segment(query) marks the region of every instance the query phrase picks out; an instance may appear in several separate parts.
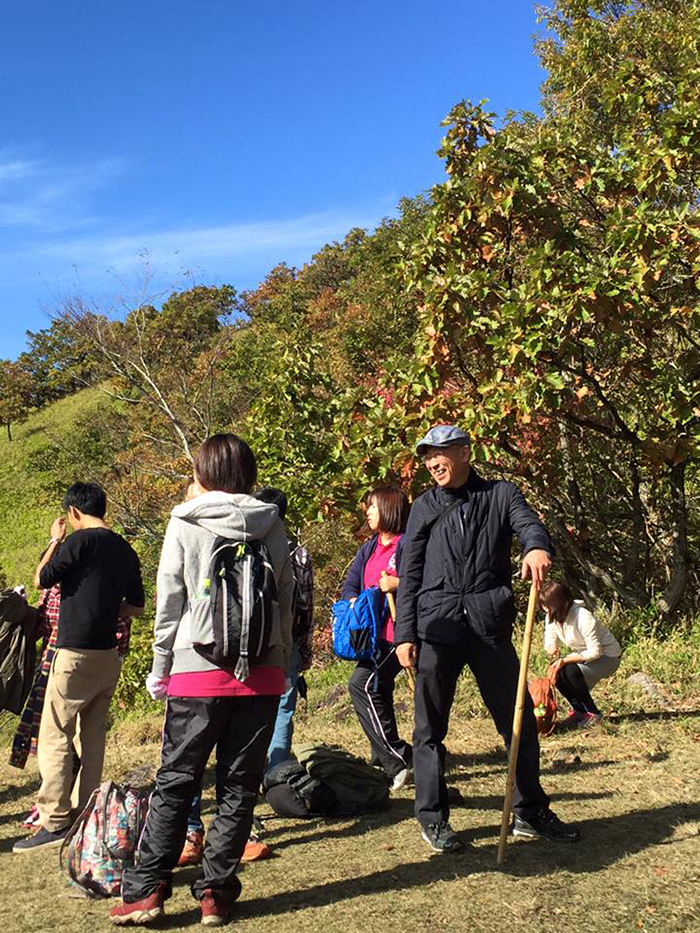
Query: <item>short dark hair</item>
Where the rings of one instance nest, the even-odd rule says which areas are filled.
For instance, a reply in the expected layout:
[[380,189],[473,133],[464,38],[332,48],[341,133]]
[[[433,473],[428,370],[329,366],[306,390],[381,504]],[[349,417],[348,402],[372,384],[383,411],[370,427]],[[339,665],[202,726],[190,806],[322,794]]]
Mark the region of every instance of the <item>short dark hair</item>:
[[195,456],[193,465],[196,477],[202,487],[209,491],[215,490],[231,493],[250,493],[255,485],[257,474],[256,462],[252,451],[245,441],[233,433],[212,435],[200,447]]
[[409,501],[405,493],[399,487],[386,485],[376,487],[370,491],[365,500],[368,505],[374,500],[379,513],[379,532],[399,534],[405,532],[410,506]]
[[255,497],[261,501],[270,504],[275,505],[278,509],[280,519],[284,520],[287,509],[287,495],[282,491],[273,487],[264,487],[255,493]]
[[64,510],[68,511],[71,506],[81,513],[102,519],[106,512],[107,500],[105,492],[102,487],[95,483],[77,482],[70,486],[64,495],[62,505]]
[[554,620],[562,624],[573,604],[574,600],[573,594],[567,585],[563,583],[555,581],[547,581],[542,586],[539,593],[539,601],[541,606],[547,608]]

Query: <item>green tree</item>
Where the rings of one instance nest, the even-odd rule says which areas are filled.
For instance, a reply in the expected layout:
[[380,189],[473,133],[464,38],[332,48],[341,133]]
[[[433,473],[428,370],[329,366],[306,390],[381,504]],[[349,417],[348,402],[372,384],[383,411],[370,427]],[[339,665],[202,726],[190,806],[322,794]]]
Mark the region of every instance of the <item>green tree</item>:
[[91,356],[89,344],[82,338],[78,329],[65,319],[58,319],[51,322],[49,327],[35,332],[27,331],[28,349],[19,356],[18,363],[30,374],[32,383],[32,406],[37,408],[93,383],[98,371],[97,361]]
[[8,440],[12,441],[11,425],[25,420],[29,413],[32,395],[32,385],[31,376],[18,364],[8,360],[1,360],[0,365],[0,423],[6,426]]
[[519,476],[529,485],[555,532],[566,575],[592,597],[613,596],[628,605],[644,605],[655,593],[659,609],[670,614],[685,595],[691,567],[686,482],[697,461],[700,418],[700,302],[696,282],[700,264],[700,224],[697,183],[700,160],[698,5],[643,2],[590,4],[561,0],[545,15],[552,34],[540,47],[550,75],[545,86],[546,118],[511,115],[499,130],[484,106],[462,102],[450,113],[442,149],[448,180],[433,190],[433,214],[407,268],[408,285],[421,305],[422,334],[414,366],[400,388],[399,400],[409,424],[441,417],[460,417],[475,435],[479,454],[497,470]]

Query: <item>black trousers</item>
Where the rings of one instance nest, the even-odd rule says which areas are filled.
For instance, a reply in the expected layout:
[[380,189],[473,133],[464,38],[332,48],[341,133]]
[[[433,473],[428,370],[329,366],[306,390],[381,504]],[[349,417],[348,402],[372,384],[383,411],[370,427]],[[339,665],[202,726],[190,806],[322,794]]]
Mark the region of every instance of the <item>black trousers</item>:
[[[510,743],[519,669],[518,658],[510,639],[488,644],[466,631],[459,644],[419,643],[415,696],[415,728],[413,738],[414,775],[416,792],[415,814],[422,825],[449,819],[449,809],[444,771],[445,749],[443,742],[447,733],[457,680],[466,664],[471,669],[482,697],[507,748]],[[516,784],[513,797],[513,811],[526,820],[534,816],[540,808],[548,806],[549,799],[542,789],[539,780],[539,747],[532,702],[527,693],[516,773]]]
[[556,687],[569,702],[575,712],[596,714],[600,712],[591,695],[585,679],[578,664],[563,665],[557,674]]
[[412,750],[410,745],[399,737],[395,715],[393,695],[395,680],[402,668],[396,657],[395,649],[386,642],[381,640],[377,669],[371,661],[359,661],[350,679],[348,689],[357,717],[370,743],[372,751],[372,760],[378,762],[391,779],[412,764]]
[[235,873],[252,827],[253,813],[279,703],[279,696],[243,697],[169,698],[166,707],[161,763],[139,847],[138,866],[125,871],[122,880],[122,895],[125,902],[133,902],[150,895],[161,881],[170,882],[185,840],[188,815],[193,798],[199,791],[205,767],[212,751],[216,746],[216,787],[217,811],[206,837],[201,876],[192,885],[192,893],[198,901],[207,887],[234,900],[242,887]]

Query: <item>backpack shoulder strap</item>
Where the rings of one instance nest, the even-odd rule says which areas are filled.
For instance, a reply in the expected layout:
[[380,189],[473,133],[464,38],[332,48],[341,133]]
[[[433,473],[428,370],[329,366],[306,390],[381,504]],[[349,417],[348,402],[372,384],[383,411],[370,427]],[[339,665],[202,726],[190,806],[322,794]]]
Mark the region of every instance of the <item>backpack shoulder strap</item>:
[[433,518],[429,525],[430,531],[432,533],[438,525],[442,523],[452,512],[462,506],[465,500],[461,498],[457,498]]
[[[76,819],[63,840],[59,852],[59,862],[61,870],[64,870],[64,855],[68,850],[72,841],[86,825],[94,808],[97,797],[100,791],[100,787],[97,787],[92,793],[84,809]],[[68,858],[67,870],[70,877],[74,882],[79,884],[78,878],[76,874],[72,859]]]

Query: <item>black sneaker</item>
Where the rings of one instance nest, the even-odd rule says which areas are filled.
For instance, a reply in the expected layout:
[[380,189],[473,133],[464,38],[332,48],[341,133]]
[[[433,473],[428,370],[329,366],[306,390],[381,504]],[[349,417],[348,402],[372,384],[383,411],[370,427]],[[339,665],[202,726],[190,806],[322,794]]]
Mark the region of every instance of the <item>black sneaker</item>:
[[28,853],[61,845],[70,827],[54,832],[48,831],[42,827],[34,834],[15,843],[12,849],[13,853]]
[[451,853],[459,851],[464,848],[464,844],[453,830],[448,822],[444,821],[438,821],[425,825],[421,830],[422,837],[434,851],[442,853]]
[[515,814],[511,828],[514,836],[529,838],[542,837],[551,841],[562,842],[577,842],[580,838],[579,830],[564,823],[548,808],[542,808],[535,817],[527,821]]

